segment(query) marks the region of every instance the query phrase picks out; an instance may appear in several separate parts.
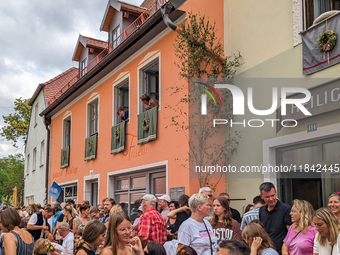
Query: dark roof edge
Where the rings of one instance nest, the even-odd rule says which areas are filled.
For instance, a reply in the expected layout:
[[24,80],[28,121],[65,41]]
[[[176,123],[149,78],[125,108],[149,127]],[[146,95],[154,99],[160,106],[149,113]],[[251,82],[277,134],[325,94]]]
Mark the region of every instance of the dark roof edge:
[[37,87],[28,104],[29,104],[31,107],[38,96],[41,90],[44,88],[44,84],[40,83]]

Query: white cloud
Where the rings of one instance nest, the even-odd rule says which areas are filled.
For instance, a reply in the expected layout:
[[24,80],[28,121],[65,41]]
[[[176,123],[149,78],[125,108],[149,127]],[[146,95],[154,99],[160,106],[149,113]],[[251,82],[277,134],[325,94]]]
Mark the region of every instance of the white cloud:
[[[107,32],[99,32],[99,29],[108,0],[94,1],[96,0],[60,0],[56,1],[36,0],[26,1],[16,0],[2,1],[0,11],[0,32],[1,36],[0,47],[2,50],[0,58],[0,116],[13,112],[14,100],[19,97],[28,98],[32,96],[39,83],[43,83],[53,78],[76,64],[71,60],[76,42],[80,33],[84,35],[104,40],[107,40]],[[4,139],[0,137],[0,157],[6,157],[11,154],[22,152],[17,150],[8,142]],[[127,0],[125,1],[139,6],[143,0]],[[4,125],[2,117],[0,118],[0,126]]]

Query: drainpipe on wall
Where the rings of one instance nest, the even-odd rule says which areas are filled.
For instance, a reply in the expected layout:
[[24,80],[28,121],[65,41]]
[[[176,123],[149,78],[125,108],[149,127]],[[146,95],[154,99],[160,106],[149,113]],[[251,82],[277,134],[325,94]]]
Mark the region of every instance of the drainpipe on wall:
[[49,160],[50,156],[50,129],[49,125],[51,124],[51,119],[49,119],[45,118],[44,121],[45,127],[47,131],[47,141],[46,145],[47,149],[46,158],[46,166],[45,183],[45,198],[46,204],[48,203],[48,199],[49,181],[49,176],[50,164]]
[[[164,23],[171,29],[177,33],[183,36],[184,36],[182,32],[178,26],[174,23],[172,21],[169,17],[169,15],[174,7],[176,9],[180,6],[178,6],[170,1],[171,2],[169,2],[161,7],[161,11]],[[217,61],[220,63],[222,63],[227,59],[223,56],[218,56]],[[207,48],[209,49],[208,45]]]

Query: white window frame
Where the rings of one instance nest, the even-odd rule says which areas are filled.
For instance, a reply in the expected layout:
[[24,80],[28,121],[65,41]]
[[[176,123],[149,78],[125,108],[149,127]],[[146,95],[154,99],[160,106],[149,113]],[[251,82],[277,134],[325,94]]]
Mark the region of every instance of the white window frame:
[[44,164],[45,156],[44,157],[45,153],[45,140],[43,140],[41,141],[40,154],[40,166],[41,168]]
[[122,106],[117,104],[119,104],[119,102],[117,102],[118,96],[117,94],[119,90],[119,88],[127,83],[128,83],[128,91],[129,89],[128,98],[129,102],[128,106],[129,110],[129,119],[126,124],[130,124],[131,114],[131,94],[130,77],[130,73],[128,73],[115,82],[112,87],[113,87],[112,92],[113,90],[113,101],[112,99],[113,105],[113,111],[112,126],[114,126],[120,123],[119,119],[121,118],[117,115],[117,109]]
[[[168,162],[167,160],[165,161],[157,162],[150,164],[140,166],[127,169],[124,169],[111,172],[108,173],[107,192],[107,197],[115,197],[116,194],[122,193],[123,192],[119,192],[115,193],[115,183],[117,179],[119,179],[127,177],[131,178],[130,177],[135,175],[136,177],[141,176],[146,176],[146,193],[151,193],[151,187],[150,183],[151,179],[151,175],[155,173],[159,173],[161,168],[165,168],[166,186],[166,192],[168,195],[169,189],[168,184],[169,180],[168,175]],[[128,195],[135,192],[130,192],[130,188],[127,192]],[[128,208],[130,214],[130,205]],[[143,191],[143,188],[139,189]]]
[[[302,20],[303,24],[303,28],[304,30],[308,29],[307,24],[307,18],[306,1],[308,0],[302,0],[303,18]],[[320,12],[322,13],[316,15],[316,11],[317,9],[313,3],[313,16],[314,16],[313,20],[314,20],[324,12]],[[314,0],[314,4],[315,2],[316,1],[320,1],[324,3],[325,1],[326,0]],[[332,2],[335,1],[339,1],[337,0],[330,0],[330,4],[332,5]],[[332,7],[331,8],[329,11],[333,10],[337,10]]]
[[161,101],[162,89],[161,82],[162,78],[161,75],[162,71],[161,66],[161,52],[158,52],[158,53],[154,55],[137,67],[137,82],[138,86],[137,87],[138,91],[137,95],[137,99],[138,105],[137,103],[138,109],[138,114],[139,114],[145,111],[143,109],[144,106],[139,97],[143,94],[142,91],[145,91],[145,88],[141,88],[144,86],[144,82],[142,81],[141,80],[142,73],[144,69],[146,69],[149,64],[157,59],[158,59],[159,71],[158,70],[159,74],[158,78],[159,80],[159,89],[158,87],[159,92],[158,107],[158,111],[162,110],[161,109],[161,105],[162,99]]
[[87,68],[86,68],[88,64],[88,61],[86,57],[85,59],[83,59],[80,63],[80,77],[83,77],[87,72]]
[[30,167],[30,154],[27,154],[27,158],[26,169],[26,175],[29,175]]
[[100,188],[100,174],[93,174],[92,175],[93,171],[93,170],[90,171],[90,175],[84,176],[83,195],[83,200],[86,200],[91,201],[91,184],[94,182],[98,182],[98,196],[97,200],[99,204],[100,200],[99,201]]
[[[68,187],[71,186],[77,186],[77,197],[75,203],[76,203],[76,205],[79,200],[79,188],[78,179],[74,180],[68,181],[65,182],[59,183],[57,184],[62,188]],[[57,200],[56,198],[52,197],[51,196],[51,200],[52,202],[56,202]]]
[[113,49],[117,48],[120,44],[121,43],[121,39],[118,39],[114,44],[114,40],[116,40],[121,34],[121,32],[120,25],[119,25],[113,29],[111,33],[111,41],[112,49]]
[[36,169],[37,154],[37,148],[36,146],[33,150],[33,160],[32,164],[33,163],[32,167],[32,171],[33,173]]
[[39,103],[37,102],[34,108],[34,127],[36,127],[38,123],[39,106]]
[[[98,94],[97,96],[93,97],[87,102],[86,107],[86,119],[87,117],[86,124],[86,137],[90,137],[92,135],[97,133],[97,134],[99,138],[99,132],[100,108],[100,99]],[[94,103],[94,101],[97,101],[97,130],[96,130],[97,132],[90,133],[90,114],[90,105]]]
[[[69,115],[64,116],[62,122],[62,148],[66,148],[64,147],[69,146],[71,147],[72,136],[71,138],[72,131],[72,114],[67,114]],[[69,128],[69,144],[66,144],[66,134],[67,130],[65,126],[66,124],[66,122],[68,122],[70,123]]]

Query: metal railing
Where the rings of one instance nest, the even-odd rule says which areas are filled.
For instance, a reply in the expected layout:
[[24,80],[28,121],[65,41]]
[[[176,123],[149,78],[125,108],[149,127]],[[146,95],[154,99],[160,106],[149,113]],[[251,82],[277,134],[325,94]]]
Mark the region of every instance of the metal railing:
[[[146,10],[132,23],[113,41],[109,44],[107,49],[105,49],[101,52],[91,61],[90,61],[86,67],[86,72],[80,72],[85,74],[81,76],[83,77],[106,56],[120,44],[125,40],[137,29],[151,16],[164,4],[169,0],[156,0],[148,7],[146,7]],[[80,78],[78,73],[63,87],[52,97],[54,102],[58,98],[64,93]],[[49,106],[52,102],[48,102]]]

